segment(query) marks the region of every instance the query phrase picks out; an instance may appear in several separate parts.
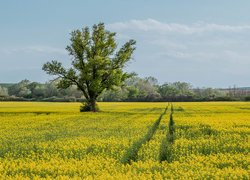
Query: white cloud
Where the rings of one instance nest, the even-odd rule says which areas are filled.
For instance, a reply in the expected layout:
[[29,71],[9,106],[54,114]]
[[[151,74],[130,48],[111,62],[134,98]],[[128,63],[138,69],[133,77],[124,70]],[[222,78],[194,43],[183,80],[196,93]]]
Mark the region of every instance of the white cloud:
[[66,50],[61,48],[52,47],[46,46],[28,46],[30,47],[26,47],[26,50],[29,52],[33,52],[33,51],[45,53],[52,53],[63,54],[67,54]]
[[137,40],[137,49],[135,53],[135,61],[129,66],[132,70],[143,76],[154,76],[161,81],[176,81],[180,80],[192,82],[198,85],[213,84],[220,86],[226,86],[230,83],[240,85],[250,83],[249,81],[241,80],[250,76],[248,68],[250,64],[250,25],[235,25],[208,23],[201,22],[189,24],[173,23],[168,23],[162,22],[152,19],[146,19],[144,20],[132,20],[125,22],[120,22],[109,24],[107,28],[124,37],[123,42],[128,37]]
[[2,48],[1,47],[0,52],[4,54],[9,55],[20,53],[41,53],[50,54],[52,53],[57,54],[66,55],[67,53],[65,49],[59,48],[48,46],[26,46],[24,47],[7,48]]
[[250,25],[233,26],[231,25],[224,25],[209,23],[198,23],[190,24],[168,23],[161,22],[153,19],[148,19],[144,20],[132,20],[125,22],[121,22],[113,23],[108,25],[108,28],[112,30],[119,30],[119,31],[123,30],[144,31],[155,31],[163,33],[170,33],[168,32],[178,33],[191,34],[195,33],[212,32],[235,32],[250,31]]

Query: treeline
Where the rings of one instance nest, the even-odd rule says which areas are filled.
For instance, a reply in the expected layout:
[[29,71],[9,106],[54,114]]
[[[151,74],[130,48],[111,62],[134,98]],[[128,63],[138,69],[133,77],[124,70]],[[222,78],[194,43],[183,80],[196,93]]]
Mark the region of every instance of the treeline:
[[[106,91],[100,96],[99,101],[110,101],[108,102],[117,101],[173,101],[223,101],[250,100],[250,89],[234,88],[223,89],[203,88],[193,88],[191,84],[184,82],[179,82],[159,84],[156,78],[152,77],[141,78],[139,77],[134,77],[128,80],[127,80],[123,87],[115,88],[111,90]],[[43,84],[36,82],[31,82],[28,80],[23,80],[18,83],[14,84],[0,84],[0,100],[5,101],[36,101],[69,102],[84,101],[84,98],[81,92],[74,86],[64,90],[56,88],[58,81],[54,81]]]
[[70,101],[82,101],[82,94],[81,92],[77,90],[77,88],[73,86],[69,88],[64,90],[60,89],[57,88],[57,81],[49,82],[48,82],[44,84],[36,82],[31,82],[28,80],[23,80],[18,83],[14,84],[0,84],[0,100],[5,101],[56,101],[54,102],[63,101],[61,102]]

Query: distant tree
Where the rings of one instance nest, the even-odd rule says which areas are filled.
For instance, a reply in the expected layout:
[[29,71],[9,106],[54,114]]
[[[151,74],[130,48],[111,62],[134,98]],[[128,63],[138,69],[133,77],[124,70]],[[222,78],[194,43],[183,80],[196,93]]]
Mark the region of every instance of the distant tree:
[[155,99],[160,97],[159,93],[157,92],[157,88],[152,84],[151,83],[151,82],[146,79],[140,79],[136,84],[135,86],[139,89],[139,95],[141,98],[148,99]]
[[0,97],[5,97],[9,96],[8,91],[9,90],[5,87],[0,86]]
[[158,86],[158,81],[155,77],[149,76],[150,77],[146,77],[145,80],[145,81],[153,86]]
[[30,88],[29,90],[28,86],[30,83],[30,81],[26,79],[19,82],[20,83],[15,84],[12,86],[8,88],[10,96],[11,95],[13,95],[19,97],[29,97],[31,93]]
[[177,91],[177,95],[182,96],[186,96],[193,95],[193,93],[191,89],[192,88],[191,84],[190,84],[186,82],[178,82],[180,81],[172,83],[172,85]]
[[77,86],[73,85],[72,86],[64,90],[60,90],[60,94],[64,95],[65,96],[77,98],[81,98],[82,96],[82,92],[78,90]]
[[226,92],[224,92],[218,89],[210,88],[203,88],[201,89],[197,88],[199,89],[194,89],[194,92],[197,97],[203,99],[207,100],[211,100],[215,98],[222,97],[226,97]]
[[163,98],[170,98],[186,96],[193,96],[193,92],[192,87],[189,83],[183,82],[176,82],[172,83],[165,83],[158,87],[159,92]]
[[115,41],[115,33],[105,30],[104,23],[100,23],[92,27],[92,35],[88,27],[81,30],[76,30],[71,33],[71,44],[66,48],[72,57],[72,67],[69,69],[64,68],[60,62],[54,60],[43,65],[43,69],[48,74],[55,75],[61,79],[57,86],[60,88],[65,89],[72,85],[76,85],[83,93],[86,99],[85,105],[81,107],[80,111],[95,111],[99,108],[96,107],[96,100],[105,89],[109,90],[116,86],[121,86],[127,78],[131,77],[131,74],[124,72],[123,70],[126,64],[130,60],[135,48],[135,41],[131,40],[127,42],[117,51],[117,44]]
[[129,100],[133,100],[136,98],[140,101],[155,101],[155,100],[160,98],[160,94],[157,92],[157,88],[158,82],[156,79],[157,78],[150,77],[142,78],[136,77],[132,77],[134,78],[130,78],[126,83],[128,87],[129,94],[128,95]]
[[173,85],[169,83],[165,83],[158,87],[159,92],[163,98],[168,97],[173,97],[177,95],[178,94],[178,90]]
[[139,93],[139,89],[134,86],[129,86],[128,88],[127,86],[128,95],[127,99],[128,97],[128,100],[132,100],[138,97]]
[[39,85],[38,84],[32,92],[32,96],[38,98],[44,98],[45,96],[45,86],[46,85],[40,84]]
[[40,83],[34,82],[30,83],[27,85],[27,87],[31,92],[29,96],[31,98],[44,98],[45,96],[45,85]]
[[56,86],[56,82],[54,81],[50,81],[52,82],[47,82],[45,85],[44,93],[46,98],[51,97],[55,97],[55,96],[59,97],[60,95],[60,94]]
[[113,88],[115,89],[105,91],[101,96],[101,99],[104,101],[122,101],[126,99],[127,99],[128,95],[128,92],[127,88],[115,87],[117,88]]
[[34,91],[37,87],[37,86],[41,85],[37,82],[31,82],[31,84],[28,80],[27,87],[31,92],[32,94]]

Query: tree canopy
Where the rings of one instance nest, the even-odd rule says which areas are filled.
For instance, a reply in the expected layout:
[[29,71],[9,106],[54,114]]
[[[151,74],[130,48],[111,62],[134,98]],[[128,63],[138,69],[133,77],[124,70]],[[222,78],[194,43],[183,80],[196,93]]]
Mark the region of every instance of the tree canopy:
[[127,78],[131,77],[133,75],[123,70],[128,61],[130,61],[135,48],[136,40],[130,40],[127,42],[119,49],[116,41],[115,40],[116,33],[105,30],[105,26],[103,22],[93,26],[91,31],[87,26],[81,30],[76,30],[71,33],[71,44],[66,48],[72,58],[72,67],[68,69],[64,68],[61,62],[54,60],[43,65],[43,70],[50,75],[56,75],[60,80],[57,87],[64,89],[75,84],[82,92],[86,99],[85,105],[81,107],[81,111],[97,111],[96,102],[97,99],[105,89],[107,90],[111,89],[115,86],[121,86]]

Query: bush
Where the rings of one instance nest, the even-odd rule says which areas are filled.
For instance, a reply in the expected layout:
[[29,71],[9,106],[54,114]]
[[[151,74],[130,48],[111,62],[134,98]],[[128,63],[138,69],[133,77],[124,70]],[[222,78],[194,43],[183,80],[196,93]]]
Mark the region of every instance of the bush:
[[250,101],[250,96],[246,96],[248,97],[245,97],[245,101]]
[[[86,112],[93,111],[93,109],[91,105],[88,103],[87,102],[83,103],[83,104],[80,108],[80,112]],[[95,110],[96,111],[100,111],[100,110],[97,104],[96,103]]]
[[28,101],[28,99],[21,97],[11,96],[7,96],[9,97],[0,97],[0,101]]
[[213,99],[211,100],[216,101],[235,101],[240,100],[232,97],[226,96],[222,96],[220,97],[216,97]]
[[61,98],[59,97],[54,96],[50,97],[41,99],[36,99],[36,101],[40,101],[51,102],[79,102],[79,99],[77,99],[74,97],[65,97]]

